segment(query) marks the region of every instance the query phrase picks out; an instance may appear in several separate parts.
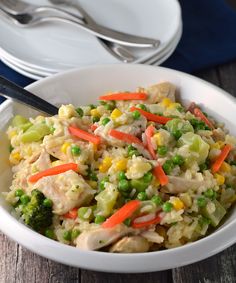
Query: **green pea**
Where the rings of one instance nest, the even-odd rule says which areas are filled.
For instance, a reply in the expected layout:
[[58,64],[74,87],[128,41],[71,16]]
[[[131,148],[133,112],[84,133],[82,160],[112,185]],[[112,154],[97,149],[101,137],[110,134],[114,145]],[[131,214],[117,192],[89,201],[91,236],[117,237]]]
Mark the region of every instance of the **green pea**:
[[126,176],[124,172],[122,171],[118,173],[118,180],[122,180],[126,179]]
[[166,160],[162,167],[164,168],[162,169],[166,172],[165,173],[169,175],[174,167],[173,161],[171,160]]
[[123,223],[127,226],[129,227],[131,224],[131,220],[132,222],[131,218],[128,218],[124,220]]
[[96,173],[92,171],[91,170],[88,174],[89,179],[93,181],[97,181],[98,179]]
[[163,203],[162,198],[158,195],[154,195],[151,199],[152,203],[153,202],[158,206],[162,204]]
[[216,192],[212,189],[211,188],[207,189],[204,193],[204,196],[212,200],[216,198]]
[[166,154],[168,150],[167,147],[163,145],[164,146],[159,146],[157,150],[157,153],[161,156],[167,155]]
[[97,215],[95,218],[94,222],[97,224],[100,224],[104,222],[106,218],[105,217],[101,215]]
[[53,134],[56,129],[55,127],[51,126],[50,127],[50,133]]
[[67,241],[70,241],[71,239],[71,231],[64,231],[63,235],[63,239]]
[[83,117],[84,113],[83,109],[81,108],[77,108],[76,111],[79,115],[81,117]]
[[114,101],[110,101],[110,102],[105,104],[104,106],[106,110],[111,110],[115,109],[116,105]]
[[177,140],[182,136],[182,132],[180,130],[176,130],[172,132],[172,134],[175,138]]
[[143,104],[138,104],[137,107],[145,111],[147,111],[147,107]]
[[102,179],[99,184],[99,188],[101,191],[105,189],[105,183],[109,181],[109,179],[110,178],[106,177]]
[[118,189],[121,191],[128,191],[130,188],[129,181],[125,179],[123,179],[119,181],[118,184]]
[[134,120],[138,120],[139,119],[141,115],[139,111],[135,110],[136,111],[132,112],[132,117],[133,115]]
[[21,197],[24,193],[25,192],[21,189],[17,189],[15,192],[15,196],[17,197]]
[[45,198],[43,202],[43,205],[46,207],[50,207],[48,208],[52,207],[53,203],[52,200],[51,200],[47,198]]
[[208,169],[208,167],[206,163],[203,163],[199,165],[199,168],[202,173],[203,171]]
[[153,178],[153,174],[151,172],[147,172],[148,173],[144,174],[143,179],[143,181],[146,183],[150,182],[149,183],[151,182]]
[[183,108],[185,107],[179,106],[176,108],[179,112],[183,113],[181,112],[184,112],[185,109]]
[[100,118],[97,116],[96,116],[92,118],[92,122],[95,123],[100,121]]
[[30,197],[28,195],[24,194],[20,197],[21,204],[22,203],[24,205],[25,205],[30,201]]
[[14,148],[10,143],[9,148],[9,149],[10,154],[13,150]]
[[79,236],[80,232],[78,229],[73,229],[71,232],[71,240],[73,240],[77,238]]
[[137,196],[137,199],[141,201],[145,201],[147,199],[147,195],[145,191],[141,192],[139,192]]
[[180,155],[176,154],[178,155],[176,155],[173,157],[172,158],[173,163],[176,165],[182,165],[184,162],[184,158]]
[[102,122],[102,126],[103,124],[104,126],[111,121],[110,120],[107,116],[106,118],[103,118]]
[[89,106],[91,109],[91,110],[96,108],[97,107],[93,104],[89,104]]
[[205,207],[207,203],[207,200],[203,197],[199,197],[197,200],[197,205],[200,207]]
[[[89,220],[90,218],[90,214],[89,217],[87,217],[87,213],[89,209],[89,207],[80,207],[78,210],[78,217],[83,220]],[[86,215],[86,218],[85,216]]]
[[170,212],[172,209],[173,208],[173,204],[167,201],[167,202],[164,203],[162,207],[163,211],[166,212]]
[[132,150],[128,152],[128,156],[131,157],[132,157],[133,155],[138,156],[141,154],[137,151],[139,150]]
[[71,151],[72,155],[76,156],[80,155],[81,151],[80,147],[76,145],[74,145],[71,147]]
[[51,239],[54,239],[55,237],[54,231],[51,229],[46,229],[45,232],[45,236]]

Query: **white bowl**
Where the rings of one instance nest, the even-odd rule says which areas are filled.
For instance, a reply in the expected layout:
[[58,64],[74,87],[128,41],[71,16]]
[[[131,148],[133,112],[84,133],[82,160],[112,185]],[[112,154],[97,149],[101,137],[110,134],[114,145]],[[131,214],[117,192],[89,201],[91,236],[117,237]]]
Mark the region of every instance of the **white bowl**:
[[[109,90],[133,90],[138,86],[146,86],[163,81],[170,81],[178,87],[184,102],[194,101],[199,104],[217,119],[224,122],[232,134],[236,135],[235,119],[236,107],[235,99],[220,89],[195,77],[173,70],[157,67],[141,65],[106,65],[73,70],[47,78],[32,84],[27,89],[51,102],[58,104],[65,103],[72,103],[76,106],[95,102],[99,95]],[[210,235],[193,243],[177,248],[155,252],[136,254],[114,254],[95,251],[82,251],[74,247],[68,246],[49,239],[33,231],[19,222],[9,213],[10,209],[2,197],[0,199],[0,229],[11,238],[32,251],[43,256],[68,265],[94,270],[110,272],[149,272],[173,268],[195,262],[216,254],[236,242],[236,209],[229,215],[223,225]],[[0,128],[1,140],[0,147],[1,155],[0,174],[1,191],[7,191],[11,181],[11,171],[8,160],[8,143],[5,132],[8,121],[14,114],[19,113],[28,116],[38,113],[14,102],[6,101],[0,107]]]

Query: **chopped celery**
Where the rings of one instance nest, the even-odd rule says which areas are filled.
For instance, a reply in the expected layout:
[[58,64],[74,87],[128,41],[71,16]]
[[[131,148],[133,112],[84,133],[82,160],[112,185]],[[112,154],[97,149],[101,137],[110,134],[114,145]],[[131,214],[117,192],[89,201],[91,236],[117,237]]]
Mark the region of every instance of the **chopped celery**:
[[215,211],[212,213],[209,211],[208,206],[205,206],[202,210],[202,214],[211,221],[211,225],[215,227],[218,225],[226,213],[226,211],[224,207],[216,200],[211,201],[214,203],[215,207]]
[[109,216],[112,212],[113,208],[116,203],[117,197],[118,199],[119,194],[118,190],[113,186],[111,186],[109,185],[94,198],[97,200],[97,214],[98,212],[100,216],[101,215],[105,217]]
[[18,127],[22,130],[23,130],[23,132],[27,131],[33,124],[30,122],[23,124]]
[[50,134],[50,128],[45,124],[36,124],[27,129],[27,130],[21,137],[21,141],[24,143],[31,142],[35,142],[39,141],[46,135]]
[[15,115],[11,122],[11,125],[14,127],[18,127],[24,124],[29,123],[29,120],[26,118],[20,115],[16,115],[16,117]]
[[[189,147],[190,152],[190,156],[194,156],[194,159],[200,164],[204,163],[207,157],[208,157],[209,149],[210,148],[208,144],[198,135],[191,132],[189,132],[184,134],[179,138],[178,144],[180,147],[184,145],[188,145]],[[191,155],[191,150],[193,153],[197,153],[197,155],[195,154]]]
[[167,122],[165,126],[169,132],[173,133],[179,130],[181,133],[194,132],[194,130],[192,126],[189,121],[185,121],[178,118],[176,118]]
[[144,192],[149,185],[150,184],[149,180],[148,182],[146,181],[142,178],[138,179],[132,179],[130,183],[132,188],[134,188],[139,192]]

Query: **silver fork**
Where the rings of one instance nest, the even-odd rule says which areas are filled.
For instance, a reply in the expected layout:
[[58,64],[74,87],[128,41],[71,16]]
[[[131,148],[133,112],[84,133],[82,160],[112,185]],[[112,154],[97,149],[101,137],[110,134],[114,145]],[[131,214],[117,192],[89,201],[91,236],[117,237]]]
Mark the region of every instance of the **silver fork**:
[[[120,60],[125,63],[129,63],[133,62],[137,59],[132,53],[122,46],[113,43],[102,39],[97,38],[101,44],[108,52],[119,60]],[[82,20],[87,24],[92,25],[97,25],[96,21],[90,16],[78,2],[79,1],[69,0],[49,0],[52,4],[57,5],[69,6],[69,7],[73,8],[78,11],[81,16]]]
[[[61,15],[53,16],[48,15],[44,14],[41,14],[41,12],[46,12],[44,5],[42,10],[36,10],[38,11],[33,10],[30,12],[18,12],[17,14],[15,10],[15,15],[11,14],[9,9],[13,9],[13,11],[16,6],[19,9],[23,7],[17,6],[13,0],[8,0],[7,10],[4,10],[4,5],[0,6],[3,11],[8,12],[13,16],[15,16],[15,23],[25,27],[31,25],[38,24],[47,21],[58,21],[75,24],[82,29],[100,38],[117,43],[123,45],[137,47],[155,47],[159,46],[160,42],[161,41],[153,39],[132,35],[117,31],[98,25],[94,25],[82,24],[80,19],[78,20],[77,16],[73,16],[73,14],[67,12],[61,9],[60,11]],[[20,3],[25,5],[25,9],[33,9],[35,6],[22,1],[21,0],[18,4]],[[0,4],[4,3],[6,4],[5,0],[1,0]]]

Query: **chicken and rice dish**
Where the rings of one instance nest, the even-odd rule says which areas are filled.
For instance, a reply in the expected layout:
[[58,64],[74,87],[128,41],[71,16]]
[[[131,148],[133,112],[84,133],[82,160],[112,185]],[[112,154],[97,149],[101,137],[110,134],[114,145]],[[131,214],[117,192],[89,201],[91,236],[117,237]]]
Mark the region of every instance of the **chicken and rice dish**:
[[134,92],[114,92],[100,96],[97,104],[84,106],[62,105],[59,110],[58,115],[50,117],[38,116],[30,119],[17,115],[13,118],[7,132],[10,142],[10,162],[12,166],[13,180],[9,192],[5,193],[6,200],[13,206],[13,210],[19,219],[34,230],[56,241],[85,250],[97,250],[120,253],[149,252],[181,246],[203,237],[221,224],[227,212],[236,200],[236,138],[228,133],[221,122],[217,121],[201,110],[199,105],[192,103],[186,109],[176,98],[176,87],[169,82],[165,82],[145,88],[139,88]]

